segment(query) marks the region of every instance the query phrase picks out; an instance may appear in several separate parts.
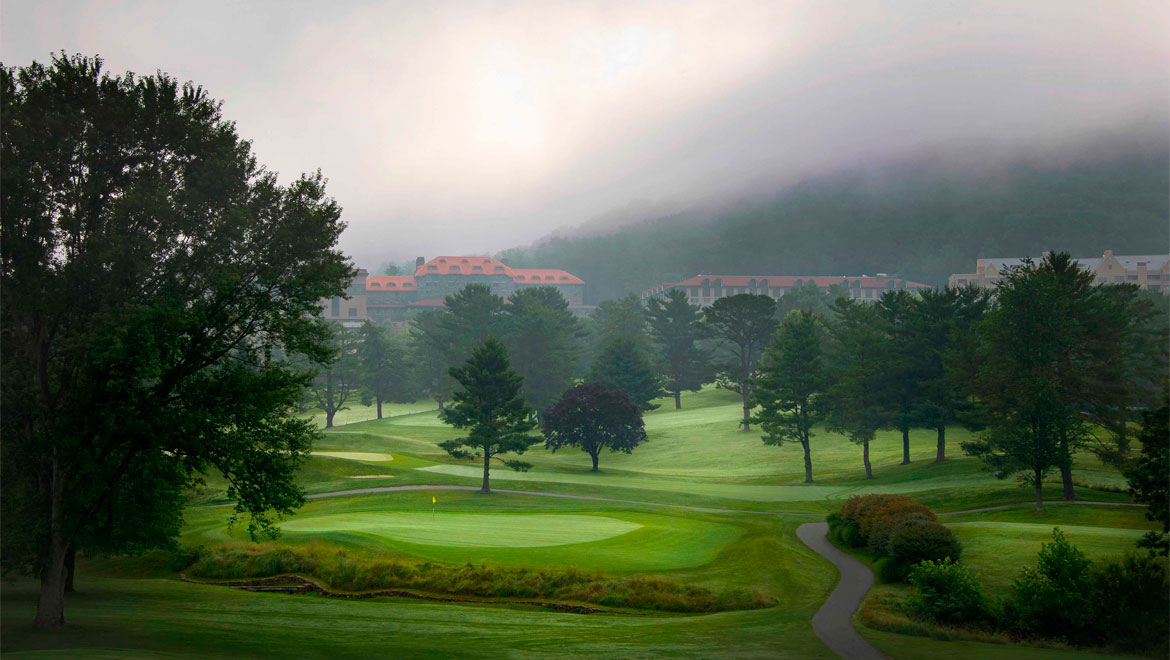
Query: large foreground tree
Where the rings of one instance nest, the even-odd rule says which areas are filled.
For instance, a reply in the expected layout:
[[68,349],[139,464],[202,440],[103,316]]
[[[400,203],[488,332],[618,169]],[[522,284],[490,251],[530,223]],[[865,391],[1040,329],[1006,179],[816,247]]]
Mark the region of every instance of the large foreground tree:
[[63,626],[67,559],[74,550],[127,551],[167,543],[179,529],[183,488],[211,469],[227,478],[238,515],[248,515],[253,534],[271,529],[273,517],[298,507],[304,497],[292,479],[316,432],[309,423],[291,416],[311,375],[292,366],[293,353],[319,362],[329,357],[329,334],[317,318],[320,300],[341,294],[352,270],[334,246],[343,227],[338,205],[326,197],[321,175],[303,176],[284,188],[263,169],[205,91],[160,74],[144,78],[103,75],[100,60],[60,55],[50,65],[0,69],[0,322],[3,369],[0,381],[4,567],[35,570],[42,582],[35,623],[43,627]]
[[500,460],[515,470],[527,470],[531,465],[517,460],[500,458],[501,454],[510,453],[521,454],[540,439],[529,435],[537,424],[530,419],[532,411],[520,395],[524,378],[511,369],[506,349],[498,339],[490,338],[475,350],[464,366],[450,369],[450,376],[461,385],[453,394],[451,404],[438,414],[442,421],[459,429],[468,431],[468,436],[442,442],[440,446],[451,455],[457,458],[481,457],[483,466],[482,493],[490,493],[490,463],[492,459]]

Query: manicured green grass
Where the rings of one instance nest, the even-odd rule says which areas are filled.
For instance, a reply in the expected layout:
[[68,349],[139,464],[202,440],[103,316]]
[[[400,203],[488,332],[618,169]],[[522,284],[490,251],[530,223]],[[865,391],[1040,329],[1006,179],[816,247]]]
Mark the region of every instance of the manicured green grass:
[[638,524],[604,516],[541,514],[484,514],[405,512],[372,512],[351,514],[300,516],[281,525],[282,531],[309,534],[327,532],[350,533],[419,545],[478,548],[524,548],[587,543],[626,534],[640,528]]
[[[871,447],[875,479],[864,480],[860,447],[819,428],[813,440],[814,484],[803,484],[803,465],[799,446],[769,447],[736,425],[742,411],[736,394],[711,389],[684,395],[684,409],[675,411],[671,400],[645,417],[650,440],[631,454],[602,454],[600,474],[591,472],[588,455],[570,450],[550,453],[538,445],[523,456],[535,466],[524,474],[497,465],[492,472],[495,487],[652,502],[663,506],[462,491],[405,491],[311,500],[284,524],[283,544],[328,543],[360,556],[537,569],[571,567],[620,575],[651,573],[714,590],[732,587],[758,588],[778,600],[777,608],[707,615],[587,616],[554,613],[530,607],[474,606],[394,600],[347,602],[316,597],[258,594],[180,583],[161,567],[137,569],[132,559],[81,562],[78,594],[69,598],[67,630],[51,635],[29,628],[36,597],[31,583],[6,584],[0,597],[0,648],[7,657],[484,657],[834,657],[815,637],[808,622],[838,579],[834,569],[795,539],[796,525],[823,517],[849,495],[870,492],[905,493],[941,512],[1030,500],[1032,491],[991,477],[957,446],[969,434],[958,428],[948,431],[948,462],[934,464],[934,432],[916,431],[912,437],[912,464],[901,466],[901,436],[883,431]],[[432,401],[412,406],[391,406],[386,419],[354,424],[372,411],[358,408],[340,413],[336,421],[349,424],[325,433],[298,477],[310,494],[408,483],[479,485],[481,466],[448,457],[436,444],[460,434],[438,421]],[[1091,556],[1122,553],[1149,526],[1138,509],[1053,505],[1034,517],[1028,507],[943,517],[964,542],[967,561],[983,574],[990,590],[1001,589],[1019,567],[1030,563],[1056,523]],[[978,642],[946,642],[861,628],[882,651],[898,657],[1056,658],[1101,656]],[[183,544],[247,544],[243,531],[224,528],[228,513],[222,480],[211,478],[188,512]],[[1079,481],[1113,487],[1122,482],[1116,472],[1082,452],[1074,473]],[[1081,488],[1080,498],[1123,501],[1125,494]],[[770,515],[687,509],[680,506],[767,511]],[[896,593],[901,587],[879,586],[877,593]],[[1045,495],[1060,498],[1055,483]],[[23,655],[40,648],[46,655]]]
[[393,461],[393,457],[391,454],[374,452],[351,452],[337,451],[333,452],[327,451],[314,451],[312,455],[352,460],[370,463],[383,463]]

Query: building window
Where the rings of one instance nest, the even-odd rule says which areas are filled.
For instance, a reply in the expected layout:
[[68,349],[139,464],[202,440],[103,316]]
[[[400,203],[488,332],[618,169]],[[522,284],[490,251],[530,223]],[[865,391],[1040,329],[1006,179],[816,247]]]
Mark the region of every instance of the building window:
[[331,316],[335,317],[340,316],[340,298],[334,297],[331,302]]
[[358,315],[357,312],[357,308],[350,307],[352,308],[348,308],[348,315],[351,317],[355,317]]
[[482,266],[473,266],[473,271],[482,271]]
[[504,267],[502,266],[497,266],[494,268],[495,272],[500,272],[504,271]]
[[555,278],[554,276],[553,276],[545,276],[545,280],[551,281],[556,279]]
[[438,269],[438,267],[434,265],[430,265],[432,266],[428,266],[428,270],[433,271],[437,271]]
[[452,265],[450,268],[451,271],[458,271],[460,270],[460,266],[456,265]]
[[1123,282],[1124,278],[1121,276],[1114,276],[1113,280],[1115,283],[1119,283]]
[[1159,291],[1161,290],[1161,286],[1156,284],[1152,284],[1147,286],[1147,289],[1151,291]]
[[1131,281],[1136,281],[1139,279],[1137,275],[1128,275],[1128,280]]
[[873,298],[873,290],[872,288],[868,288],[866,289],[865,290],[865,297],[868,298]]

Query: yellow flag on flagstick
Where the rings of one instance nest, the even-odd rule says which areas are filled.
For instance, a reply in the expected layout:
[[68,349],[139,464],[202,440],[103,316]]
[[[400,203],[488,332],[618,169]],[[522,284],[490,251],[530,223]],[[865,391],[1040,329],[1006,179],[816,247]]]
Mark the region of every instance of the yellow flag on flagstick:
[[436,503],[436,500],[434,496],[432,496],[432,502],[433,504]]

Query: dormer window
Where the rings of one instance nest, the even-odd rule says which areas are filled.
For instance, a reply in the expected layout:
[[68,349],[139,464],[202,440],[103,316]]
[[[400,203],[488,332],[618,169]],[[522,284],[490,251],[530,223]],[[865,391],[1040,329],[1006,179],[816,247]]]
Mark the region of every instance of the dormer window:
[[545,276],[545,280],[555,280],[554,276]]
[[516,278],[518,280],[524,280],[526,279],[524,275],[517,275]]
[[469,263],[469,260],[467,259],[462,259],[462,263]]
[[440,258],[439,261],[441,263],[446,263],[446,259],[444,258]]
[[394,287],[398,286],[393,282],[391,282],[386,285],[389,287]]
[[438,269],[438,267],[434,265],[430,265],[432,266],[428,266],[428,270],[433,271],[437,271]]
[[493,269],[497,272],[501,272],[504,271],[504,267],[502,266],[497,266]]

